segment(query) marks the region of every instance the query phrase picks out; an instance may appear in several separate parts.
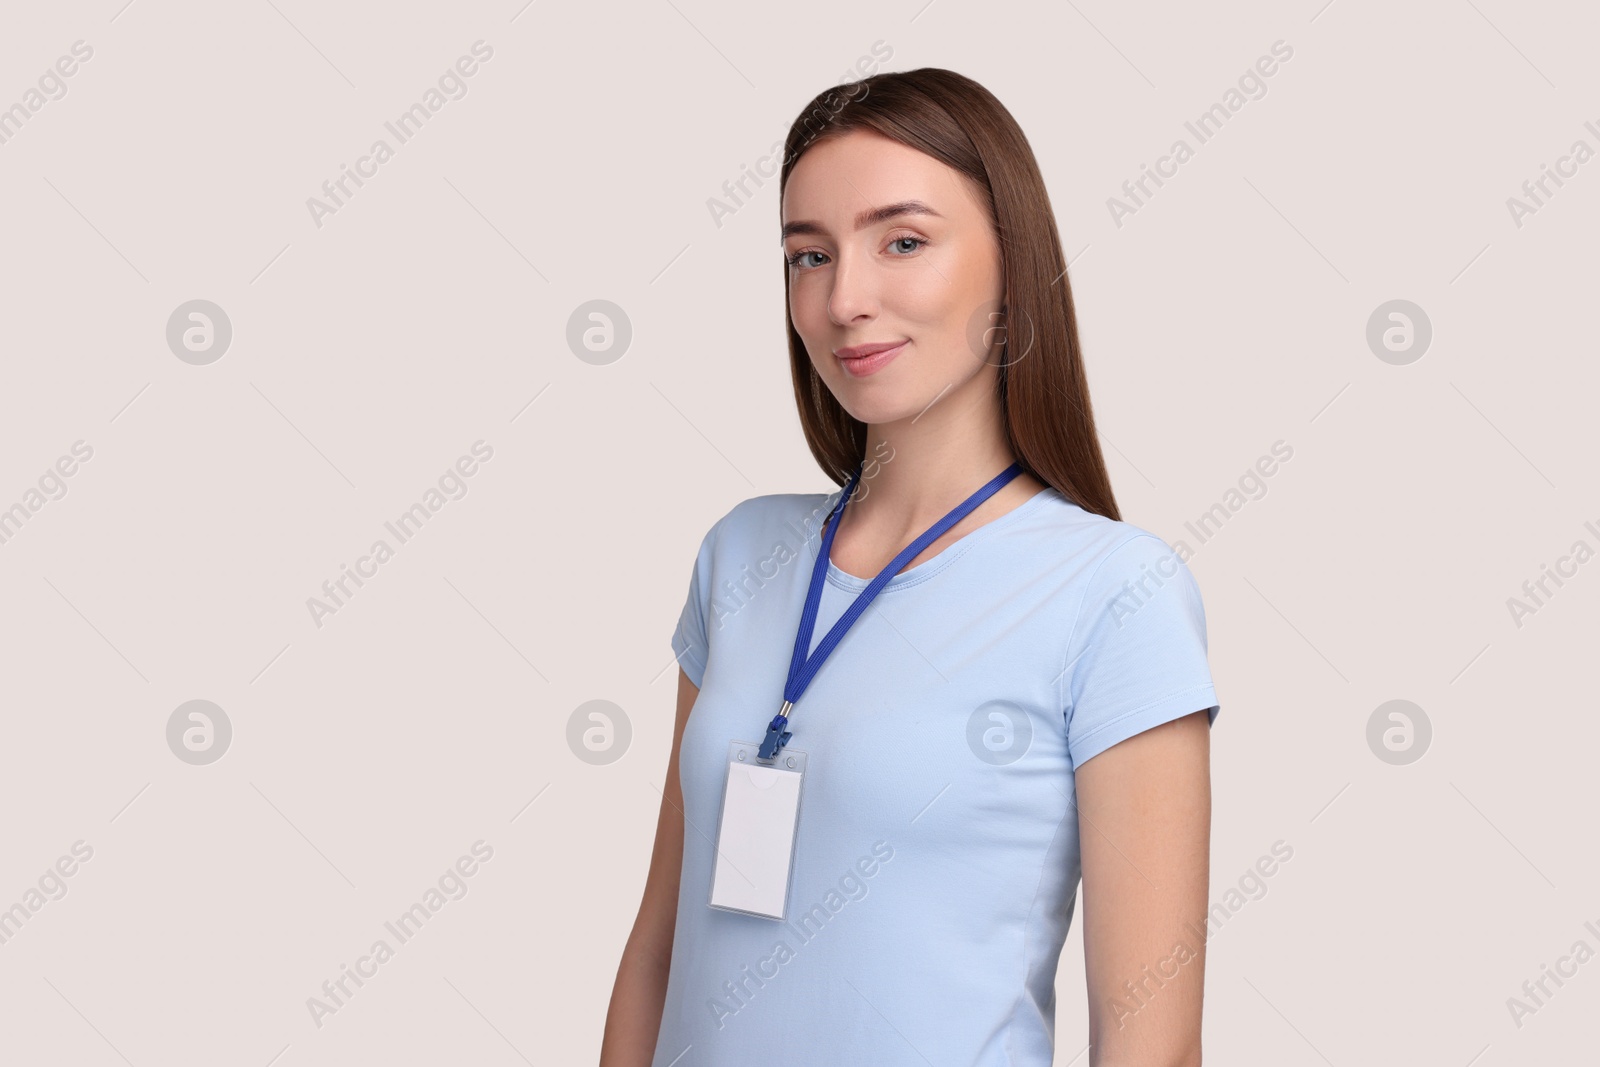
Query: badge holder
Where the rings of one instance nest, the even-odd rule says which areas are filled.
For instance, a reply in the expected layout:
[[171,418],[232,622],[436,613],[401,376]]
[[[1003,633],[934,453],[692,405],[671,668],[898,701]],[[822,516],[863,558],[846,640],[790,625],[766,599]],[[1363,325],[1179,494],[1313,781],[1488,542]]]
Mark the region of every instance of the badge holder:
[[759,758],[760,743],[735,741],[730,744],[723,799],[716,838],[716,856],[709,897],[710,907],[780,921],[786,914],[797,836],[800,795],[807,763],[806,753],[779,748],[769,761]]

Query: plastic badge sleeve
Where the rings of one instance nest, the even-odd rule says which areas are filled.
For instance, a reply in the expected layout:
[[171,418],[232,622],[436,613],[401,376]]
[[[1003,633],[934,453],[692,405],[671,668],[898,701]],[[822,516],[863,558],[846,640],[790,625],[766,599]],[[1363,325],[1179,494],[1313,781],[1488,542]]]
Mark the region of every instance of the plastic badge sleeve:
[[775,920],[785,919],[791,881],[802,786],[807,763],[806,753],[783,748],[770,764],[758,761],[759,742],[730,742],[723,800],[716,836],[716,853],[709,897],[710,907]]

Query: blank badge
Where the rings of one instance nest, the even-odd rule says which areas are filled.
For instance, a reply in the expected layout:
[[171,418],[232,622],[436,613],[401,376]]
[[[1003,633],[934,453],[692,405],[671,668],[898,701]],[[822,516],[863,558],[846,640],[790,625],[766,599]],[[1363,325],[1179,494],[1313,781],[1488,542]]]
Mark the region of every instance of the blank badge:
[[757,760],[758,742],[733,742],[730,746],[709,902],[711,907],[777,920],[784,919],[793,864],[801,791],[806,764],[806,753],[781,749],[769,764]]

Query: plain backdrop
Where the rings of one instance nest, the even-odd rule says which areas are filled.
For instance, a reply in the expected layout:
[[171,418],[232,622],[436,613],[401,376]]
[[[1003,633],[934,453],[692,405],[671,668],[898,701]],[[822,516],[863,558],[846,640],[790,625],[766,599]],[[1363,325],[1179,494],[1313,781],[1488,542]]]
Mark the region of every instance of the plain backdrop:
[[[1595,11],[1581,4],[1375,3],[753,5],[721,2],[382,4],[106,2],[11,6],[0,45],[0,177],[0,509],[15,509],[0,546],[0,908],[13,909],[0,950],[0,1061],[79,1064],[593,1063],[616,965],[643,886],[673,720],[672,633],[701,535],[737,501],[762,493],[831,491],[798,430],[784,344],[776,180],[724,190],[775,149],[801,105],[851,72],[947,66],[990,87],[1029,134],[1058,214],[1108,466],[1126,519],[1192,549],[1222,713],[1214,730],[1212,896],[1230,915],[1208,950],[1205,1049],[1210,1063],[1495,1065],[1592,1059],[1600,961],[1558,963],[1581,941],[1600,952],[1600,866],[1593,843],[1600,492],[1593,466],[1600,107]],[[1058,1064],[1088,1064],[1081,933],[1075,924],[1059,971]],[[320,1021],[307,1004],[382,938],[396,951]],[[1396,699],[1411,704],[1408,762],[1368,738],[1376,711]],[[307,205],[382,139],[394,150],[330,212]],[[1368,340],[1395,300],[1432,340],[1394,354]],[[1182,139],[1194,153],[1138,204],[1122,190]],[[453,91],[403,143],[386,128],[442,79]],[[570,739],[598,707],[614,730],[606,763]],[[435,911],[404,943],[385,927],[444,880]],[[1293,450],[1253,495],[1229,496],[1278,441]],[[1185,526],[1219,503],[1230,516],[1203,544]],[[1185,125],[1220,103],[1229,120],[1203,143]],[[428,521],[402,542],[385,526],[419,503]],[[1293,855],[1258,885],[1248,873],[1280,841]],[[1293,53],[1257,84],[1247,74],[1279,41]],[[457,83],[447,73],[481,41],[493,52]],[[612,331],[600,354],[570,340],[597,321]],[[323,589],[358,565],[369,575],[334,602]]]

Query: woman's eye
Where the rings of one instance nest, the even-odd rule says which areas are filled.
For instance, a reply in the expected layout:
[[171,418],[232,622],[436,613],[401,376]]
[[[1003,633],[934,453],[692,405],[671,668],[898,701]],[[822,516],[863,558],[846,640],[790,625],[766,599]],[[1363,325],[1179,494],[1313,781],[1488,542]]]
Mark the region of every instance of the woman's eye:
[[[928,243],[927,239],[910,236],[902,236],[891,239],[886,247],[895,251],[896,257],[904,257],[916,252]],[[826,254],[813,250],[806,250],[785,256],[786,263],[793,269],[811,269],[821,265],[820,263],[809,261],[805,257],[816,256],[826,259]]]

